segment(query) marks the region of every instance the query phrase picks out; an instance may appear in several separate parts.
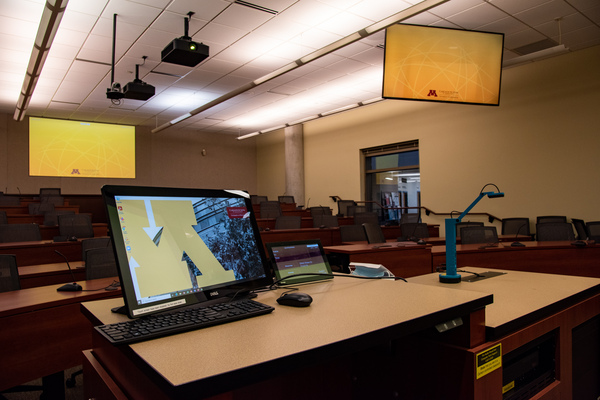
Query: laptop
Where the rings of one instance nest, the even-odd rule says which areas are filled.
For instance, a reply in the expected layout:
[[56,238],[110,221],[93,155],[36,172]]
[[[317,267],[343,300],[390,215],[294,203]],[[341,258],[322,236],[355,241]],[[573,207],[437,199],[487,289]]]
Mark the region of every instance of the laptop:
[[272,284],[273,276],[264,250],[248,192],[232,190],[195,189],[107,185],[101,189],[108,216],[108,225],[112,239],[125,305],[124,313],[133,318],[212,300],[228,295],[246,292]]
[[[266,243],[267,251],[273,267],[275,278],[281,285],[285,285],[310,282],[333,278],[332,271],[319,239],[309,240]],[[310,275],[294,276],[300,274],[308,274]]]

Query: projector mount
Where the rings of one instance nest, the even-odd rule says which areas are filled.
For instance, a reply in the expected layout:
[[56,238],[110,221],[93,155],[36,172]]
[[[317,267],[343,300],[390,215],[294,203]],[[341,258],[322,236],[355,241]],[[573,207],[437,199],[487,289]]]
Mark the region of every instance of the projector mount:
[[116,105],[120,105],[122,97],[126,97],[122,91],[120,83],[114,81],[115,52],[116,38],[116,30],[117,14],[113,14],[113,31],[112,52],[111,75],[111,87],[107,89],[107,98],[111,100],[112,103]]

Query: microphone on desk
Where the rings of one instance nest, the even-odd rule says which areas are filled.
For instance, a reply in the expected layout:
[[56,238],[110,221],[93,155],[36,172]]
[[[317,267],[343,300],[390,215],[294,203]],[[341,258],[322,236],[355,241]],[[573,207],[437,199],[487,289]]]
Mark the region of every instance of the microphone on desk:
[[71,275],[73,279],[73,283],[68,283],[58,288],[57,287],[57,291],[80,291],[82,290],[82,286],[76,283],[74,275],[67,258],[66,256],[57,250],[55,250],[55,252],[64,258]]
[[515,243],[514,241],[511,245],[511,247],[525,247],[525,245],[517,240],[518,237],[521,229],[527,225],[527,223],[525,223],[518,228],[515,238]]

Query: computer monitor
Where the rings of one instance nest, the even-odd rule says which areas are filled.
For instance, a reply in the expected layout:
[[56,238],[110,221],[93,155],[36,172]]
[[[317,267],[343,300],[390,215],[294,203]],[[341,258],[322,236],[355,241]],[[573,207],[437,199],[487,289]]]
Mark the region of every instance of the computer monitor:
[[266,247],[274,269],[274,273],[276,281],[283,285],[300,283],[333,278],[332,272],[319,239],[311,240],[267,243]]
[[124,186],[110,185],[101,188],[108,215],[108,224],[113,243],[125,305],[126,314],[133,318],[214,299],[226,295],[269,285],[274,281],[267,261],[249,195],[244,191]]

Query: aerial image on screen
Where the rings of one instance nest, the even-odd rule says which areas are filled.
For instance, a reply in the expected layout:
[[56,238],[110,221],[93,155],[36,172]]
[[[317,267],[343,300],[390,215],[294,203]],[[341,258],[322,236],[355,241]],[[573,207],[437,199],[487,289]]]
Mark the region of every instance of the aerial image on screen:
[[205,198],[116,196],[115,201],[132,280],[138,305],[169,299],[236,281],[242,281],[264,276],[264,272],[246,205],[243,198]]

